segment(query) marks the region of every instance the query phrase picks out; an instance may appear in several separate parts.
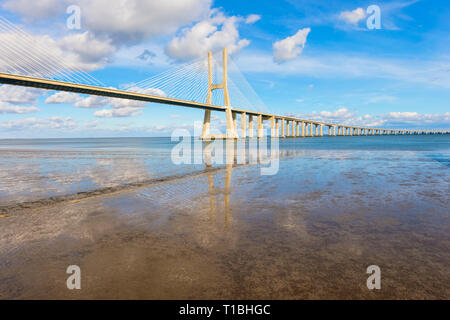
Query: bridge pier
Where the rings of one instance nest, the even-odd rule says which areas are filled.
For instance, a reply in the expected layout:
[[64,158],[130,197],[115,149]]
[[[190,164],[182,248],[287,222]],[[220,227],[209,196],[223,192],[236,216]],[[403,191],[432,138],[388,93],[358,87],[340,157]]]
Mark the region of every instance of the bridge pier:
[[271,136],[272,138],[276,136],[275,129],[275,118],[273,117],[270,118],[271,124]]
[[257,138],[259,139],[263,138],[263,122],[262,115],[258,115],[257,120]]
[[254,117],[253,115],[249,115],[249,121],[248,136],[251,140],[252,139],[254,135],[253,122],[253,117]]
[[280,136],[279,131],[280,127],[279,129],[279,121],[278,117],[275,121],[275,127],[276,137],[279,137]]
[[247,121],[246,117],[246,113],[241,113],[241,137],[242,139],[246,139],[247,138],[246,127],[246,121]]
[[234,112],[232,112],[232,116],[233,134],[236,136],[233,138],[239,138],[237,134],[237,114]]

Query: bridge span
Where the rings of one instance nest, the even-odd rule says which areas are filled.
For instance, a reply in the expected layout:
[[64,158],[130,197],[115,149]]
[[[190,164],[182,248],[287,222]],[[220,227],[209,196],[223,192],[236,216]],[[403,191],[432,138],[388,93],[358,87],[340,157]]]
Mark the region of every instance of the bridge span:
[[[208,88],[204,89],[208,91],[206,103],[182,100],[148,94],[81,84],[6,73],[0,73],[0,83],[3,84],[52,90],[69,92],[114,98],[125,99],[205,110],[202,139],[232,139],[254,137],[254,120],[256,120],[256,138],[263,138],[263,121],[270,121],[270,136],[283,138],[290,137],[324,137],[324,128],[328,127],[328,136],[393,135],[443,134],[448,134],[450,131],[407,130],[366,127],[346,125],[303,119],[287,116],[271,114],[231,107],[228,92],[227,67],[227,52],[225,47],[223,53],[223,81],[219,84],[212,84],[212,54],[208,52]],[[227,131],[226,135],[210,135],[210,129],[211,111],[226,112]],[[212,91],[220,89],[224,91],[225,107],[211,104]],[[237,115],[240,115],[240,131],[238,128]],[[248,129],[247,126],[247,116],[248,118]]]

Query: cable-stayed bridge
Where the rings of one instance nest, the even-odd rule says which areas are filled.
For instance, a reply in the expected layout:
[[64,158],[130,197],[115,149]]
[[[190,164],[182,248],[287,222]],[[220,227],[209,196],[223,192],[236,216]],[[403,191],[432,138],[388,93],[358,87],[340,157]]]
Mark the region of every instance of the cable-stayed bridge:
[[[366,127],[323,122],[281,115],[271,114],[234,63],[228,56],[225,47],[222,53],[222,59],[216,60],[212,53],[208,53],[207,59],[201,59],[174,68],[150,78],[133,84],[122,90],[108,87],[81,69],[72,61],[67,61],[62,53],[45,46],[41,40],[27,33],[0,16],[0,83],[10,85],[29,87],[122,99],[201,109],[205,111],[201,138],[206,140],[222,138],[231,139],[254,137],[256,126],[256,138],[264,138],[263,121],[270,121],[270,136],[275,137],[315,137],[325,135],[324,128],[328,128],[328,135],[334,136],[438,134],[448,134],[449,131],[408,130]],[[213,112],[225,112],[226,116],[227,131],[225,135],[211,135],[211,114]],[[240,119],[240,128],[238,129],[238,115]]]

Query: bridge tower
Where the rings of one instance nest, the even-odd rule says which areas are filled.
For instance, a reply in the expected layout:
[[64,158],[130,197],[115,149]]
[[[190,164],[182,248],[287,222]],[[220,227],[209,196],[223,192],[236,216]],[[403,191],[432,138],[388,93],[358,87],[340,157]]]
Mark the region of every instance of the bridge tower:
[[226,108],[226,115],[227,131],[225,136],[211,136],[210,130],[211,114],[211,110],[205,110],[203,126],[203,130],[200,139],[207,140],[218,138],[234,139],[238,139],[239,137],[236,131],[235,120],[232,113],[229,95],[228,86],[227,61],[227,49],[226,46],[223,50],[223,76],[222,83],[217,84],[213,84],[213,69],[212,52],[208,51],[208,73],[207,104],[212,104],[212,91],[222,89],[224,92],[224,104]]

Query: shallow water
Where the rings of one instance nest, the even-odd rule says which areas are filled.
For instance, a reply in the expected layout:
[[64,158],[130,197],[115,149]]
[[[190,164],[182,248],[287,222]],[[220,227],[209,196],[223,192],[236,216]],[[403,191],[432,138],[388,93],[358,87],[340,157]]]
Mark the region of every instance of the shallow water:
[[[151,298],[226,299],[393,298],[450,299],[450,231],[449,226],[450,140],[448,136],[388,136],[384,137],[353,137],[286,139],[280,141],[279,171],[275,175],[263,176],[258,165],[217,166],[213,169],[200,165],[174,165],[169,157],[175,144],[164,138],[156,139],[0,140],[0,207],[6,217],[0,219],[0,298]],[[75,264],[82,269],[82,291],[69,291],[66,287],[66,267]],[[382,273],[382,290],[371,291],[366,288],[366,267],[378,264]],[[45,202],[47,198],[59,196],[61,201]],[[70,196],[85,191],[79,198]]]

